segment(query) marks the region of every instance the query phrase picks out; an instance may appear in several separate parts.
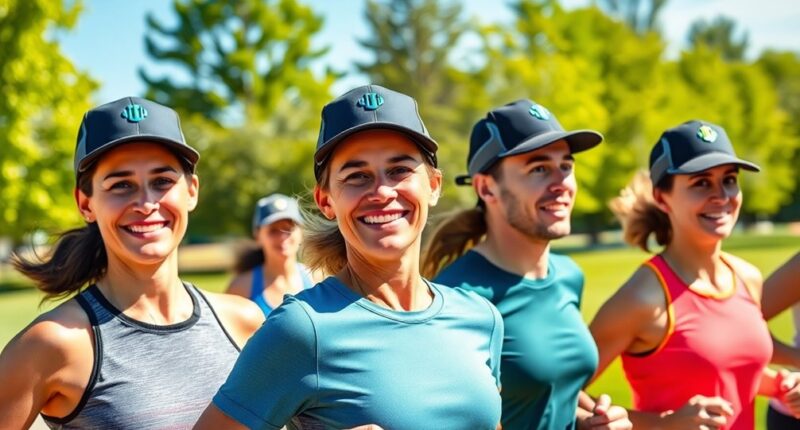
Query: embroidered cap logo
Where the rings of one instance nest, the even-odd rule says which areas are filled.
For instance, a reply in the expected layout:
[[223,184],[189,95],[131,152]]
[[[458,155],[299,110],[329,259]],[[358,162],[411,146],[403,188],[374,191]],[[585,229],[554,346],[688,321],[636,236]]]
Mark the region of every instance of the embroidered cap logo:
[[543,106],[538,104],[534,104],[529,110],[529,113],[534,117],[540,120],[549,120],[551,116],[550,112]]
[[696,136],[702,140],[709,143],[713,143],[718,137],[718,133],[714,129],[707,125],[702,125],[704,126],[699,127],[697,131]]
[[273,207],[274,211],[282,211],[287,209],[288,208],[288,204],[286,200],[282,199],[278,199],[273,203]]
[[366,93],[357,101],[357,106],[363,107],[366,110],[375,110],[379,108],[384,102],[384,98],[380,95],[374,92]]
[[145,119],[148,115],[148,111],[142,106],[138,104],[129,104],[121,111],[121,116],[129,121],[134,123],[139,122]]

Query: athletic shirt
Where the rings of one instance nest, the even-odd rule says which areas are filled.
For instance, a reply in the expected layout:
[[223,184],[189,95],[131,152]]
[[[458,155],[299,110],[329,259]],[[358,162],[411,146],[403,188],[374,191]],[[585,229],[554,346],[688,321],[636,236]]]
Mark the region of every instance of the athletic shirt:
[[501,361],[502,379],[502,424],[504,430],[528,429],[551,430],[573,429],[575,425],[578,393],[593,374],[598,364],[598,351],[580,312],[580,308],[584,277],[579,267],[567,256],[549,254],[546,278],[530,279],[502,270],[476,251],[469,251],[442,271],[435,281],[442,284],[475,292],[491,301],[497,308],[504,319],[505,331]]
[[184,284],[193,302],[193,312],[189,319],[179,323],[165,326],[149,324],[131,319],[113,306],[94,285],[75,297],[89,317],[93,333],[94,364],[88,385],[76,409],[65,418],[42,416],[49,427],[55,429],[138,429],[191,429],[229,372],[238,356],[238,347],[223,327],[205,297],[193,286]]
[[[674,272],[659,254],[644,264],[655,272],[664,290],[668,312],[668,330],[660,345],[652,352],[639,355],[622,354],[622,365],[632,390],[634,407],[639,410],[656,413],[681,409],[694,395],[718,396],[731,403],[734,411],[725,430],[752,430],[754,426],[754,400],[758,391],[763,369],[768,363],[772,354],[771,337],[758,304],[740,277],[736,276],[730,291],[714,296],[703,295],[690,289]],[[733,270],[733,266],[725,262]]]
[[[273,307],[267,303],[263,294],[264,288],[263,266],[258,264],[252,271],[251,289],[249,299],[256,303],[266,316],[273,310]],[[297,262],[297,267],[301,277],[303,285],[302,288],[305,289],[311,288],[313,284],[309,270],[303,265]]]
[[455,429],[494,430],[500,418],[500,399],[498,391],[499,361],[502,337],[502,319],[488,301],[471,293],[429,284],[434,297],[431,305],[422,311],[400,312],[382,307],[356,294],[334,277],[330,277],[314,287],[286,298],[248,342],[228,379],[213,399],[213,403],[225,414],[251,429],[278,429],[289,423],[289,428],[316,429],[344,429],[366,424],[376,424],[387,430]]

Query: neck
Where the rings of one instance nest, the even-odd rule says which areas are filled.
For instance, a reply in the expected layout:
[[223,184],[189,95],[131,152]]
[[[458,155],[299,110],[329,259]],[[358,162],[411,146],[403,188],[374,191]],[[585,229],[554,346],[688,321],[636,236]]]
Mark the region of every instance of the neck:
[[674,232],[671,242],[664,250],[662,254],[675,271],[689,284],[697,280],[702,280],[714,286],[721,285],[718,279],[723,279],[731,271],[722,260],[721,241],[719,240],[700,243],[692,238],[681,235]]
[[413,311],[426,309],[432,302],[432,293],[426,283],[422,280],[419,269],[420,247],[418,241],[398,259],[385,260],[377,263],[364,258],[348,248],[348,263],[337,276],[342,282],[355,292],[374,302],[396,311]]
[[486,239],[475,247],[475,250],[488,259],[491,263],[504,270],[531,279],[538,279],[545,278],[547,274],[550,244],[549,240],[534,238],[521,232],[508,224],[505,220],[495,221],[487,216],[487,230]]
[[133,319],[161,325],[185,320],[192,312],[191,300],[186,293],[178,275],[177,258],[177,252],[173,252],[169,257],[159,263],[150,265],[141,265],[123,261],[113,254],[108,252],[108,268],[106,274],[97,283],[98,287],[106,298],[116,307]]

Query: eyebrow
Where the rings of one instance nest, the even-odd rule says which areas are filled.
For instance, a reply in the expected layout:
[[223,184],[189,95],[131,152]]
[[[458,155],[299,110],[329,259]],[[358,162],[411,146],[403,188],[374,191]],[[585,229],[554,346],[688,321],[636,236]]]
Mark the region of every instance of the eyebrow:
[[[544,162],[553,160],[553,157],[547,155],[543,155],[539,154],[540,155],[534,155],[528,158],[525,164],[527,165],[539,162]],[[563,157],[562,161],[574,161],[574,157],[570,154]]]
[[[345,162],[339,170],[339,172],[343,171],[350,168],[361,168],[366,166],[369,164],[365,161],[361,160],[350,160],[352,161]],[[395,164],[406,161],[418,162],[418,160],[411,156],[406,154],[402,154],[389,158],[388,163],[391,164]]]
[[[116,178],[132,176],[134,172],[130,170],[124,170],[122,171],[118,171],[112,172],[107,175],[103,178],[104,181],[109,179]],[[162,166],[150,170],[149,174],[158,174],[168,172],[172,172],[177,173],[176,169],[170,166]]]

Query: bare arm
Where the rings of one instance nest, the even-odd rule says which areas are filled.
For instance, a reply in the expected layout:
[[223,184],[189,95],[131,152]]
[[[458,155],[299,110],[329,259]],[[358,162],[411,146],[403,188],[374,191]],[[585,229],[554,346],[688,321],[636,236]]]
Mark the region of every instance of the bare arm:
[[11,340],[0,355],[0,417],[5,428],[29,428],[39,412],[58,417],[68,415],[77,405],[88,383],[93,364],[92,355],[91,336],[88,321],[78,306],[72,303],[42,315]]
[[785,263],[768,277],[764,283],[762,302],[762,311],[766,320],[770,319],[777,315],[800,300],[800,288],[796,288],[797,284],[800,279],[800,252]]
[[240,430],[248,430],[248,428],[235,420],[226,415],[212,403],[205,410],[193,428],[196,430],[215,430],[219,429]]

